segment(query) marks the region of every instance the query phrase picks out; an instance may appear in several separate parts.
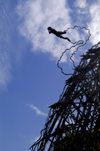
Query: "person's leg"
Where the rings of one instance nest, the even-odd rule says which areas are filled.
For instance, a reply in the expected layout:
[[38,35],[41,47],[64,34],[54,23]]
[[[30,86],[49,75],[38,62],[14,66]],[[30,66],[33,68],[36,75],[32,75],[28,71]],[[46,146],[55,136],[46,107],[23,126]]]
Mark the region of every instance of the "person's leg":
[[71,41],[68,37],[64,37],[60,35],[59,37],[63,39],[65,39],[69,41],[70,43]]
[[67,39],[70,43],[71,41],[68,37],[64,37],[64,39]]

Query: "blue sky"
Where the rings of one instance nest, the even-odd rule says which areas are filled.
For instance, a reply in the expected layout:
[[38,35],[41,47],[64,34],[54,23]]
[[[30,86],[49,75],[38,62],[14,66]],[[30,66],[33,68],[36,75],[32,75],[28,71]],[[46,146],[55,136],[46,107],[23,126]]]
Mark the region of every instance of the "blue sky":
[[[0,0],[0,150],[5,151],[27,151],[32,144],[39,136],[40,130],[44,127],[44,123],[46,120],[49,109],[48,106],[52,104],[58,100],[61,93],[67,77],[61,74],[60,70],[57,68],[56,63],[64,49],[69,47],[71,45],[69,43],[57,38],[53,35],[49,35],[47,31],[47,27],[51,26],[59,30],[64,30],[75,25],[75,24],[88,27],[92,33],[89,44],[85,48],[85,50],[81,49],[81,53],[90,47],[88,46],[95,44],[99,41],[100,37],[100,1],[98,0],[59,0],[4,0]],[[64,55],[61,61],[65,68],[66,68],[66,72],[72,72],[71,65],[69,57],[73,51],[69,51],[68,53]],[[77,30],[68,36],[74,41],[80,39],[84,39],[85,34],[81,35]],[[80,58],[74,57],[74,60],[77,62]]]

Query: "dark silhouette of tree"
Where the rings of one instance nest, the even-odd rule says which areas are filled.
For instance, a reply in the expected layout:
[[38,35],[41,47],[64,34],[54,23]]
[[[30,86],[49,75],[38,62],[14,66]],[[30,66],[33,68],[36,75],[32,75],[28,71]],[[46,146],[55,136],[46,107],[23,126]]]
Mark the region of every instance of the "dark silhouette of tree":
[[74,72],[71,77],[67,79],[64,88],[63,92],[58,102],[50,106],[50,110],[48,116],[48,118],[45,124],[45,128],[41,131],[41,135],[40,138],[29,148],[33,151],[37,150],[38,151],[70,151],[100,151],[100,41],[99,43],[95,45],[88,50],[86,54],[83,55],[80,62],[78,66],[74,68]]

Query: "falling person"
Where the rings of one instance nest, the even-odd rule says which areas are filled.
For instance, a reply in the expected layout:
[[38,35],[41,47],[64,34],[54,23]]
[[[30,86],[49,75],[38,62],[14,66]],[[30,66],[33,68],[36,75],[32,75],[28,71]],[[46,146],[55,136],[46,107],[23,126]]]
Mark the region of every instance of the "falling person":
[[57,31],[51,27],[46,28],[48,29],[49,34],[51,34],[51,33],[56,35],[56,36],[61,38],[64,39],[68,40],[70,43],[71,41],[68,37],[64,37],[61,35],[66,34],[66,31]]

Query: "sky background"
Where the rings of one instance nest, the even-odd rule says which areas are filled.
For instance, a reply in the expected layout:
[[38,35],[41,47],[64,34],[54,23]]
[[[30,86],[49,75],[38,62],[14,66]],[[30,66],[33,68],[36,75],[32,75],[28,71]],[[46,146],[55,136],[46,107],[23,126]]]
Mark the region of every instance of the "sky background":
[[[58,38],[53,35],[48,35],[47,27],[50,26],[58,30],[65,30],[69,27],[76,25],[88,27],[92,33],[89,43],[85,47],[80,50],[74,59],[76,63],[79,62],[79,55],[87,50],[92,45],[96,44],[100,39],[100,1],[98,0],[43,0],[0,0],[0,151],[28,151],[30,146],[39,137],[40,131],[44,126],[49,110],[49,106],[58,100],[64,86],[65,81],[68,77],[62,75],[56,64],[64,49],[70,47],[70,45],[68,42]],[[69,59],[69,57],[72,53],[73,50],[67,52],[63,57],[61,61],[67,73],[72,72],[72,64]],[[69,36],[72,41],[75,41],[81,39],[85,39],[85,31],[82,35],[78,30],[74,31],[70,31]]]

